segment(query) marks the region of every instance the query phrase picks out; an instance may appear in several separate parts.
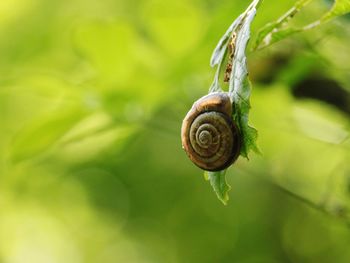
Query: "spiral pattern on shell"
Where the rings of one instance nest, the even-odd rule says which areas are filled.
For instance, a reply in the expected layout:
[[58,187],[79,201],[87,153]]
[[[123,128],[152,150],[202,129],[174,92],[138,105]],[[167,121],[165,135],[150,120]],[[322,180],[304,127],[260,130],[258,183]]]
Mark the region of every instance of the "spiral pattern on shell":
[[193,107],[188,113],[183,121],[181,134],[182,138],[182,145],[192,162],[204,170],[211,171],[217,171],[225,169],[233,163],[238,158],[241,143],[238,129],[232,120],[232,105],[229,96],[225,93],[213,93],[203,97],[194,103]]

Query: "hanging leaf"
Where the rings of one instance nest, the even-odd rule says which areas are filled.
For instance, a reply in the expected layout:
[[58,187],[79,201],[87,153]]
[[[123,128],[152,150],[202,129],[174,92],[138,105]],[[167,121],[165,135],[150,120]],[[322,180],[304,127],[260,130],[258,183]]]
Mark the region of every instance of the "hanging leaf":
[[256,14],[256,10],[254,7],[247,15],[245,20],[240,29],[236,33],[236,39],[235,48],[236,46],[233,62],[233,69],[231,73],[229,87],[229,93],[233,102],[235,107],[234,118],[238,124],[242,135],[242,139],[241,155],[247,158],[250,150],[257,152],[259,152],[256,143],[257,135],[257,131],[248,124],[249,120],[250,100],[251,90],[250,83],[248,79],[248,72],[245,52],[250,36],[250,26]]
[[[219,82],[220,69],[225,60],[225,56],[231,44],[230,48],[234,47],[234,52],[227,63],[232,63],[232,69],[229,80],[229,94],[232,102],[235,109],[233,119],[238,125],[241,133],[242,143],[240,155],[244,157],[248,158],[248,153],[252,150],[259,153],[256,143],[257,137],[257,131],[248,124],[249,120],[250,101],[250,92],[251,88],[248,78],[248,72],[246,60],[246,49],[250,36],[250,26],[256,14],[256,9],[261,1],[259,0],[254,0],[244,13],[241,14],[231,25],[220,40],[213,53],[210,63],[211,66],[217,66],[217,68],[213,83],[209,91],[212,92],[222,91]],[[209,180],[219,200],[226,205],[229,199],[228,192],[231,188],[227,183],[225,178],[226,170],[214,172],[205,172],[206,179]]]
[[232,32],[236,30],[238,25],[240,24],[243,18],[243,17],[241,14],[231,25],[219,41],[212,55],[210,62],[210,66],[213,67],[219,64],[219,63],[224,57],[225,53],[227,49],[227,44],[229,39],[232,34]]
[[231,188],[231,186],[227,184],[226,179],[226,170],[222,170],[224,171],[214,172],[205,172],[204,177],[205,175],[205,179],[209,181],[218,198],[223,204],[227,205],[227,203],[229,199],[228,192]]
[[222,91],[222,90],[219,83],[219,77],[221,69],[221,66],[224,60],[226,55],[228,42],[232,34],[237,28],[239,26],[243,19],[243,14],[242,14],[233,22],[219,41],[215,49],[214,50],[210,60],[210,66],[213,67],[217,66],[216,74],[215,75],[214,80],[209,90],[210,94],[212,92],[217,92]]

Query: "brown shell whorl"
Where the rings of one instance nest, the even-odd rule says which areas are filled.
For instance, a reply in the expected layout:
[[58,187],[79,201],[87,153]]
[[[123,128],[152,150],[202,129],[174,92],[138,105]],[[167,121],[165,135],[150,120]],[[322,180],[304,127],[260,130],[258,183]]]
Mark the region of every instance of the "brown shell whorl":
[[192,162],[202,169],[209,171],[217,171],[225,169],[233,163],[237,158],[239,154],[241,142],[238,127],[232,122],[232,104],[227,93],[219,92],[221,93],[212,93],[201,98],[195,102],[183,121],[181,133],[183,147]]

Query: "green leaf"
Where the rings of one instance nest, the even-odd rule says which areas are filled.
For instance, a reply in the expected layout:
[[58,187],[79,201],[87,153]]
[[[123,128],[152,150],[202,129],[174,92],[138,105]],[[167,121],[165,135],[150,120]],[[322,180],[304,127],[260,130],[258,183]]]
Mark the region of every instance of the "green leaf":
[[253,0],[249,6],[230,26],[226,31],[224,35],[222,36],[214,50],[210,60],[210,66],[217,66],[216,73],[212,84],[209,90],[210,93],[215,92],[223,92],[222,88],[220,87],[219,78],[221,70],[222,64],[224,63],[227,52],[228,46],[228,42],[233,33],[240,30],[242,28],[242,24],[244,24],[246,19],[249,12],[256,9],[262,2],[261,0]]
[[243,18],[243,15],[240,15],[230,26],[227,30],[223,36],[222,36],[213,52],[212,56],[210,60],[210,66],[213,67],[219,64],[219,63],[223,58],[225,54],[225,52],[227,48],[227,44],[229,39],[232,34],[232,32],[236,30],[237,27],[241,22]]
[[260,49],[273,44],[282,40],[296,33],[303,31],[302,29],[292,28],[284,28],[286,29],[281,29],[274,32],[268,35],[268,37],[267,37],[259,48]]
[[[228,63],[232,63],[232,68],[229,85],[229,95],[235,110],[232,118],[238,125],[241,133],[242,141],[242,145],[240,154],[244,157],[248,158],[248,153],[252,150],[259,153],[256,143],[257,137],[257,131],[249,125],[250,95],[250,84],[248,78],[248,72],[246,60],[246,49],[250,36],[250,26],[256,14],[256,9],[261,2],[260,0],[254,0],[244,13],[241,14],[231,25],[220,40],[213,52],[210,63],[211,66],[217,66],[217,70],[213,82],[208,92],[213,92],[222,91],[219,82],[219,76],[221,67],[225,60],[228,48],[228,43],[231,38],[234,42],[234,54],[228,58]],[[215,172],[205,172],[205,176],[210,182],[219,199],[225,204],[227,204],[230,187],[227,183],[225,178],[226,170]]]
[[242,139],[241,155],[247,158],[250,150],[257,152],[259,152],[256,143],[257,135],[257,131],[248,125],[249,118],[251,87],[248,77],[248,72],[245,52],[250,36],[250,26],[256,14],[256,10],[254,7],[247,15],[241,27],[236,32],[236,41],[235,45],[236,47],[233,62],[233,68],[230,79],[229,88],[229,93],[234,105],[235,110],[233,118],[239,126],[241,133]]
[[233,69],[231,73],[229,87],[229,93],[236,109],[235,114],[233,117],[235,121],[239,124],[243,140],[243,144],[241,150],[241,155],[247,158],[250,150],[254,150],[255,152],[259,152],[256,145],[257,131],[248,125],[248,118],[250,106],[250,85],[248,79],[248,74],[245,51],[250,37],[250,26],[256,14],[256,7],[260,2],[255,0],[250,7],[241,15],[236,19],[226,32],[219,42],[213,53],[211,60],[211,66],[219,65],[218,66],[217,72],[212,86],[210,90],[211,92],[219,90],[218,74],[220,73],[220,67],[224,60],[224,56],[227,49],[227,43],[231,35],[234,33],[236,34],[235,48],[235,52],[233,60]]
[[346,14],[350,12],[350,1],[348,0],[335,0],[335,2],[330,11],[323,16],[321,20],[322,22],[326,22],[332,19]]
[[271,22],[267,24],[259,30],[257,38],[255,43],[252,50],[263,48],[284,38],[296,32],[294,29],[282,29],[288,22],[290,20],[306,5],[312,1],[310,0],[301,0],[297,2],[296,1],[295,5],[279,18],[275,21]]
[[289,10],[283,15],[275,21],[267,24],[259,30],[255,43],[252,50],[260,49],[264,48],[270,45],[288,37],[296,33],[312,29],[329,21],[339,16],[345,15],[350,12],[350,0],[336,0],[330,11],[329,11],[319,19],[309,24],[302,27],[298,28],[287,27],[287,23],[305,6],[311,1],[309,0],[300,0]]
[[216,74],[215,75],[214,80],[209,90],[209,92],[218,92],[222,91],[222,90],[219,83],[219,78],[221,70],[222,63],[224,62],[226,53],[227,53],[227,45],[231,35],[237,28],[241,23],[244,17],[244,14],[242,14],[232,23],[223,36],[222,36],[213,52],[213,53],[210,60],[210,66],[213,67],[217,66]]
[[[250,106],[249,95],[245,97],[240,97],[236,98],[237,103],[235,112],[233,117],[236,123],[238,124],[243,138],[241,148],[240,154],[245,158],[249,159],[249,153],[252,149],[255,153],[260,153],[258,148],[256,142],[258,135],[257,130],[249,125],[249,114]],[[244,90],[250,91],[251,87],[250,83],[247,78],[244,82]]]
[[219,200],[226,206],[229,199],[228,192],[231,188],[231,186],[227,184],[225,173],[226,175],[226,170],[221,170],[223,171],[213,172],[206,171],[204,175],[206,180],[210,180],[209,181],[215,192]]

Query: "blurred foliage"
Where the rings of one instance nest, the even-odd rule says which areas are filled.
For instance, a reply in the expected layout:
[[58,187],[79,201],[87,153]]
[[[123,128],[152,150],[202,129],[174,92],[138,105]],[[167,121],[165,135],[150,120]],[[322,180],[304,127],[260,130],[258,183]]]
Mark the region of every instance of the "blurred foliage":
[[[350,48],[349,44],[350,30],[348,16],[336,19],[313,30],[298,34],[261,51],[250,53],[248,61],[253,88],[250,118],[259,131],[258,144],[263,154],[248,161],[241,159],[226,173],[231,187],[229,206],[223,207],[202,178],[202,174],[187,158],[181,148],[180,135],[181,122],[194,100],[205,94],[213,77],[208,62],[212,49],[231,21],[243,11],[250,1],[226,0],[222,1],[200,0],[159,1],[78,0],[72,1],[12,0],[0,2],[0,240],[0,262],[20,263],[25,262],[238,262],[349,262],[350,156]],[[258,29],[287,11],[296,1],[263,1],[251,32],[255,38]],[[295,25],[303,25],[316,20],[329,9],[328,1],[318,0],[311,3],[292,20]]]

